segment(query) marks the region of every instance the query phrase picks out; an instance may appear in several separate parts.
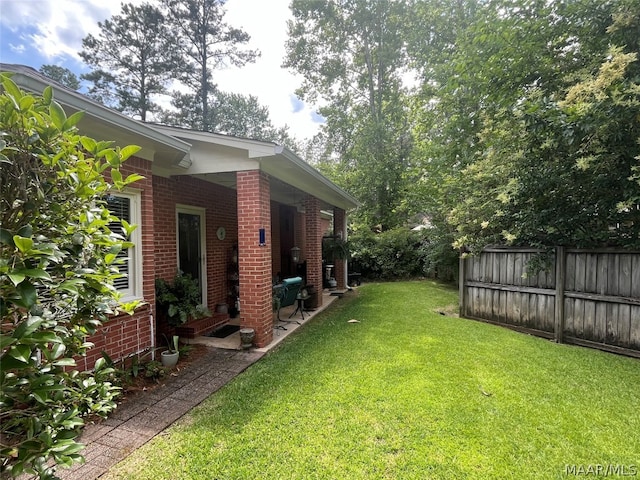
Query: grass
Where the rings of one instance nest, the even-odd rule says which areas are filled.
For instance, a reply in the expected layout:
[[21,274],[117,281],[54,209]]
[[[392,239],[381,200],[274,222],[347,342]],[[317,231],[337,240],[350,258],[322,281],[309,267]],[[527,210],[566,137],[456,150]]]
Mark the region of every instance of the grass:
[[403,282],[363,285],[356,293],[345,296],[257,363],[161,435],[108,472],[107,479],[485,479],[572,478],[571,469],[607,467],[637,472],[640,467],[640,361],[592,350],[562,345],[490,325],[442,315],[458,302],[456,291],[432,282]]

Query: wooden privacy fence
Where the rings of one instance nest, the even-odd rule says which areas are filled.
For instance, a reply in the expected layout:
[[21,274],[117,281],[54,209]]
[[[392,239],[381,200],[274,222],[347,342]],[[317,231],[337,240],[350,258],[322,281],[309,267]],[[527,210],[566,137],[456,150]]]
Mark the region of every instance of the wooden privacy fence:
[[558,341],[596,348],[640,358],[640,252],[615,250],[580,250],[557,247],[552,255],[552,261],[549,268],[534,275],[526,275],[528,261],[543,251],[529,248],[487,248],[478,256],[460,258],[460,316],[493,323]]

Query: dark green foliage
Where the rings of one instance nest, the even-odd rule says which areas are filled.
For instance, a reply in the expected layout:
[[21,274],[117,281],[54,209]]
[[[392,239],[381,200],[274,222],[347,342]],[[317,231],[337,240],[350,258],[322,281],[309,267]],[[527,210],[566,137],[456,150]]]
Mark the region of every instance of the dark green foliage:
[[450,237],[442,234],[436,226],[416,231],[403,227],[399,227],[384,232],[374,233],[370,231],[352,233],[349,238],[350,258],[350,271],[361,273],[366,279],[379,279],[388,280],[423,277],[436,278],[448,282],[454,281],[457,277],[458,261],[458,252],[452,249]]
[[424,255],[422,248],[424,239],[420,233],[412,231],[406,228],[397,228],[379,233],[374,233],[369,231],[353,234],[349,238],[351,257],[353,264],[351,270],[357,271],[369,279],[394,279],[415,277],[424,275]]
[[296,93],[304,100],[323,100],[324,105],[319,112],[327,120],[320,137],[315,140],[322,145],[319,155],[324,164],[323,171],[330,172],[330,178],[361,201],[363,205],[354,215],[359,223],[371,229],[375,227],[384,230],[404,224],[407,209],[403,201],[409,177],[408,162],[411,145],[410,127],[407,121],[408,101],[407,93],[402,83],[402,75],[408,63],[404,45],[403,32],[407,17],[407,2],[380,0],[349,2],[338,1],[316,2],[296,0],[291,3],[293,18],[288,24],[287,54],[284,65],[303,77],[303,83]]
[[181,66],[177,71],[179,80],[190,89],[189,95],[193,95],[196,100],[195,104],[201,113],[199,119],[201,123],[200,130],[211,131],[209,110],[212,97],[216,89],[213,79],[213,70],[228,65],[242,66],[255,60],[259,55],[258,51],[241,49],[240,47],[248,42],[251,37],[241,29],[232,27],[224,22],[224,0],[162,0],[173,41],[177,47],[182,60]]
[[409,197],[418,201],[443,233],[447,231],[457,247],[467,246],[475,250],[491,244],[564,245],[586,247],[611,246],[637,248],[640,244],[640,190],[632,177],[640,152],[638,65],[638,23],[640,4],[637,0],[590,0],[559,2],[423,2],[416,5],[415,22],[409,49],[423,73],[423,88],[417,104],[428,107],[416,110],[416,147],[412,156],[423,173],[412,186]]
[[172,282],[168,282],[160,277],[155,280],[156,296],[157,305],[161,310],[166,315],[170,325],[177,326],[183,324],[189,320],[201,318],[211,315],[211,313],[206,306],[201,305],[201,298],[200,289],[196,281],[189,275],[185,275],[178,273],[174,278]]
[[39,70],[42,74],[73,90],[79,90],[81,85],[79,80],[75,73],[66,68],[55,65],[42,65]]
[[166,86],[179,65],[183,69],[178,51],[167,26],[167,19],[160,10],[151,4],[146,3],[141,5],[123,4],[121,14],[99,23],[97,37],[90,33],[83,41],[83,49],[80,54],[84,61],[94,69],[81,77],[93,83],[88,94],[105,104],[146,121],[148,114],[158,110],[156,95],[168,93]]
[[[136,304],[120,305],[112,282],[119,277],[117,253],[131,245],[109,229],[109,224],[118,221],[107,209],[102,199],[115,188],[104,181],[103,172],[110,170],[115,186],[122,187],[140,178],[135,174],[123,180],[118,168],[138,147],[113,148],[111,144],[78,135],[75,127],[83,113],[68,116],[53,98],[53,88],[47,87],[41,97],[24,94],[6,74],[1,74],[3,93],[0,98],[0,271],[0,381],[1,475],[17,476],[23,472],[34,473],[43,478],[53,478],[54,470],[47,462],[68,466],[83,459],[79,452],[83,447],[75,440],[87,415],[105,415],[115,407],[114,399],[119,389],[110,382],[114,372],[103,359],[97,360],[93,373],[75,370],[76,358],[83,356],[92,345],[85,339],[113,314],[120,310],[132,312]],[[121,222],[127,235],[136,227]]]

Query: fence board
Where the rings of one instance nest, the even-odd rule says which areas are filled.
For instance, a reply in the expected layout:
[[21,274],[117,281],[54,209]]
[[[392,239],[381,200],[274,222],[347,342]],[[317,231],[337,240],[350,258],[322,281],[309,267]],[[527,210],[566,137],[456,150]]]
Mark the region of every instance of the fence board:
[[618,295],[619,290],[618,286],[619,266],[619,255],[609,255],[609,265],[608,272],[607,287],[606,291],[608,295]]
[[598,270],[598,274],[597,274],[599,281],[597,288],[596,293],[604,295],[607,291],[608,267],[609,263],[608,260],[609,254],[603,254],[599,256],[597,266]]
[[638,256],[633,256],[632,263],[631,272],[630,277],[631,275],[631,292],[630,296],[640,298],[640,255],[636,255]]
[[574,303],[572,299],[565,298],[564,301],[565,302],[564,309],[565,318],[564,321],[564,334],[571,336],[577,336],[576,332],[574,316]]
[[607,343],[607,333],[608,329],[611,331],[617,329],[617,319],[608,319],[607,314],[607,304],[602,302],[592,302],[594,306],[594,340],[603,343]]
[[618,279],[619,283],[619,296],[629,297],[631,296],[632,288],[631,282],[632,280],[631,272],[632,266],[632,255],[620,254],[619,275]]
[[614,345],[619,345],[622,347],[629,347],[629,329],[631,326],[629,315],[631,312],[631,307],[628,305],[617,305],[614,303],[609,303],[607,306],[607,312],[608,320],[607,343]]
[[585,283],[585,292],[597,293],[598,283],[598,272],[597,268],[598,256],[593,253],[586,253],[588,254],[583,254],[585,259],[585,272],[586,276]]
[[575,291],[580,292],[585,292],[585,283],[586,275],[585,264],[585,260],[584,255],[576,254],[575,275]]
[[633,349],[640,350],[640,306],[631,306],[630,317],[630,329],[629,348]]
[[564,334],[569,342],[636,356],[640,356],[640,253],[620,250],[572,250],[556,249],[555,264],[547,271],[525,276],[528,262],[541,251],[533,249],[489,248],[479,256],[461,260],[461,314],[493,322],[561,341]]
[[565,276],[565,290],[570,291],[575,290],[575,278],[576,268],[575,259],[576,255],[573,253],[567,253],[566,259]]
[[545,325],[544,331],[552,333],[555,331],[555,321],[554,317],[555,307],[555,296],[548,296],[547,298],[545,315],[544,322],[544,327]]

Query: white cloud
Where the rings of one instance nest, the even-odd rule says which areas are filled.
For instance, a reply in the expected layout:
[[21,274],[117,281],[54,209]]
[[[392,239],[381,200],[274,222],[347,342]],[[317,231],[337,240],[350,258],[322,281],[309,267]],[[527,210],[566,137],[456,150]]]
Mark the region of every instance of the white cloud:
[[[318,120],[322,119],[315,114],[315,109],[295,97],[295,91],[302,81],[281,67],[285,53],[284,45],[287,38],[286,20],[290,18],[289,0],[228,0],[225,6],[226,11],[225,20],[229,25],[243,29],[252,36],[248,48],[259,49],[262,55],[256,62],[241,68],[232,67],[214,72],[214,80],[223,91],[256,96],[261,104],[268,106],[273,123],[278,127],[288,125],[292,133],[301,139],[313,136],[318,130]],[[120,11],[120,2],[113,0],[0,0],[0,21],[2,28],[2,43],[17,53],[24,53],[20,60],[37,69],[44,58],[44,63],[54,63],[76,70],[80,60],[78,54],[82,47],[82,40],[88,33],[97,31],[97,23],[109,18]],[[132,3],[143,3],[145,0],[126,0]],[[33,49],[38,55],[30,55],[27,49]],[[4,35],[9,31],[13,35]]]
[[14,45],[13,43],[9,43],[9,46],[14,53],[20,54],[24,53],[26,50],[26,48],[24,44]]
[[295,91],[302,81],[281,66],[285,56],[285,43],[287,39],[287,21],[290,17],[289,0],[229,0],[226,4],[227,13],[225,17],[228,24],[243,29],[252,36],[248,47],[261,50],[261,57],[254,63],[241,68],[228,68],[214,73],[214,80],[222,90],[256,95],[261,103],[269,107],[272,120],[276,126],[288,125],[293,133],[300,138],[309,138],[318,132],[318,124],[311,119],[315,109],[295,98]]

